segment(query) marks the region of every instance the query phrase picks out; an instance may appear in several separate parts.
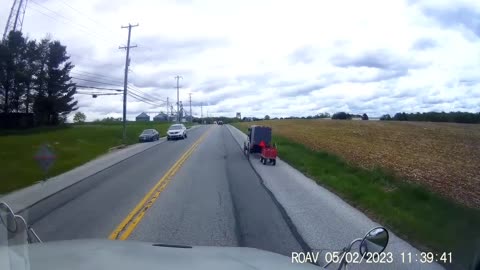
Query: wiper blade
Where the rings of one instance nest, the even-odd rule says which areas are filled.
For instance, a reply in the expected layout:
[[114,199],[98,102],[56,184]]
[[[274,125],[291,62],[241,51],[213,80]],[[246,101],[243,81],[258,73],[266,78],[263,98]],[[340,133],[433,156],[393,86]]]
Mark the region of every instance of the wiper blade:
[[192,246],[179,245],[167,244],[155,243],[157,244],[151,244],[154,246],[168,247],[175,248],[192,248]]

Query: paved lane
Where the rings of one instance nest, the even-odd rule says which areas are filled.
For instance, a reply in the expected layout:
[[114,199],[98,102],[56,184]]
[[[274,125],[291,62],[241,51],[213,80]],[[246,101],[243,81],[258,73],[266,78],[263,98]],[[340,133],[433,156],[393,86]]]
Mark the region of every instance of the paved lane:
[[267,250],[286,255],[290,255],[292,251],[298,251],[302,250],[286,223],[281,213],[270,196],[260,184],[260,180],[250,166],[226,126],[213,126],[207,137],[172,179],[167,187],[156,201],[130,236],[129,239],[173,244],[229,246],[241,246],[252,247]]
[[45,241],[84,238],[107,238],[120,222],[185,151],[206,131],[209,127],[199,127],[189,131],[189,136],[186,140],[168,141],[157,145],[137,155],[127,159],[60,192],[40,202],[23,214],[30,222],[41,238]]

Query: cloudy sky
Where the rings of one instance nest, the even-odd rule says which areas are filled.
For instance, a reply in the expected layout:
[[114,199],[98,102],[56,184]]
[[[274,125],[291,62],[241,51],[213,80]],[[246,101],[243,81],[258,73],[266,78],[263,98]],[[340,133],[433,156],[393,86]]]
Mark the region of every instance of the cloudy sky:
[[[341,111],[378,116],[385,113],[427,111],[480,111],[480,1],[409,0],[317,1],[294,0],[290,1],[244,0],[240,1],[180,0],[149,1],[145,0],[29,0],[22,31],[32,38],[43,38],[48,34],[66,45],[75,67],[73,75],[79,84],[112,88],[122,88],[125,51],[117,48],[125,45],[128,31],[120,26],[139,23],[132,31],[132,45],[139,45],[131,51],[131,62],[129,80],[138,96],[149,99],[151,105],[128,98],[128,118],[132,119],[142,111],[155,112],[167,110],[164,100],[176,101],[175,76],[180,74],[180,100],[188,105],[188,92],[192,95],[193,113],[200,116],[200,104],[204,103],[202,114],[232,116],[238,111],[244,116],[298,116]],[[121,95],[94,97],[78,95],[80,109],[91,120],[108,116],[120,117],[122,112],[122,99]],[[9,8],[1,8],[2,26],[6,22]],[[2,6],[10,6],[13,0],[2,0]]]

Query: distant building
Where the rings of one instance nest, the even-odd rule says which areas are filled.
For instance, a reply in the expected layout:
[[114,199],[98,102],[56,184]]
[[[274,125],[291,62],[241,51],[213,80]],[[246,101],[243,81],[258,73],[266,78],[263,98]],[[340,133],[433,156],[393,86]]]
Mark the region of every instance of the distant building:
[[153,121],[160,122],[168,121],[168,117],[167,114],[163,113],[160,113],[154,117],[153,120]]
[[141,114],[136,117],[136,121],[143,121],[147,122],[150,121],[150,116],[149,116],[144,112],[141,113]]
[[236,118],[239,119],[243,119],[241,117],[241,113],[239,112],[236,113]]

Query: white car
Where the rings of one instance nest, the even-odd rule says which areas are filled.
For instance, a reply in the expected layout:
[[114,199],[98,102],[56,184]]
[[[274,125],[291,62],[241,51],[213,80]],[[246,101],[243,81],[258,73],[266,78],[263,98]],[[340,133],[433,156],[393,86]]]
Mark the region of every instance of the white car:
[[176,139],[182,138],[183,139],[187,138],[187,128],[182,124],[175,124],[170,126],[167,132],[167,140]]

